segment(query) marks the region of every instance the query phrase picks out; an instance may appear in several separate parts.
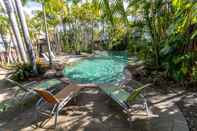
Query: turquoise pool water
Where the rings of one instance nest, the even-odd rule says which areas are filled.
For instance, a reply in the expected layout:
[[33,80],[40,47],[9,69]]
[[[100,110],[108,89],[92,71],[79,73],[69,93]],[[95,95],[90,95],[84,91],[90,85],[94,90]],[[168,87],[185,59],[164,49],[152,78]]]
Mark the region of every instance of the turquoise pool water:
[[127,52],[102,52],[97,55],[91,58],[81,60],[73,65],[71,66],[65,66],[64,71],[64,75],[72,80],[73,80],[79,83],[94,83],[99,84],[114,83],[114,84],[119,82],[119,81],[123,79],[124,75],[123,74],[124,67],[127,65],[128,61]]

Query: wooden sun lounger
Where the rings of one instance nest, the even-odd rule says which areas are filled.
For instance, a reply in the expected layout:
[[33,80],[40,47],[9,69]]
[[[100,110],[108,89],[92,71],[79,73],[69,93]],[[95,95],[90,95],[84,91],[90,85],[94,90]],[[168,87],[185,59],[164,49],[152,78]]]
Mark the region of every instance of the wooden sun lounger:
[[54,124],[56,129],[57,122],[57,118],[59,114],[59,113],[68,102],[73,98],[78,95],[80,91],[83,87],[80,87],[76,85],[72,84],[71,84],[67,86],[60,91],[55,95],[52,94],[46,90],[40,89],[34,89],[35,93],[36,91],[38,95],[41,96],[41,99],[37,102],[36,107],[37,107],[37,111],[43,114],[45,114],[47,113],[42,113],[42,111],[38,108],[41,104],[43,101],[49,105],[52,105],[53,107],[49,114],[47,114],[49,117],[53,117],[51,116],[55,115],[55,120]]

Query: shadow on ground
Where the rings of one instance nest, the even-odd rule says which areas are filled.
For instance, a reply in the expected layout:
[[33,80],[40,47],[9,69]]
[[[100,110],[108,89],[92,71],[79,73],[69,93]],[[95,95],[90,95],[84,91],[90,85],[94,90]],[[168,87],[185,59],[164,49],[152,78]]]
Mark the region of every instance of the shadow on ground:
[[[77,98],[77,103],[71,102],[64,110],[58,118],[58,130],[67,131],[188,131],[186,122],[181,112],[175,105],[173,100],[177,97],[170,96],[169,97],[158,95],[155,91],[147,93],[152,104],[151,104],[150,108],[154,116],[147,117],[147,116],[144,110],[134,105],[132,109],[131,115],[129,117],[130,121],[127,120],[128,116],[122,112],[122,110],[111,100],[105,95],[101,93],[96,89],[89,89],[82,92]],[[47,130],[53,130],[54,118],[48,120],[44,119],[36,120],[34,107],[30,109],[27,109],[23,112],[9,120],[6,121],[7,118],[1,119],[0,128],[2,130]],[[37,124],[44,120],[48,122],[41,128],[36,127],[36,123]]]

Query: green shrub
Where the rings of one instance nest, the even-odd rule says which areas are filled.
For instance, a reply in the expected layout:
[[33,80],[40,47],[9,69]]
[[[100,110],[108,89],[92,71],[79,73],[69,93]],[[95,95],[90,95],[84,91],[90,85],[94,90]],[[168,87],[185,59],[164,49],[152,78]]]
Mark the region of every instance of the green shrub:
[[46,71],[45,70],[42,66],[41,64],[37,64],[37,68],[38,74],[35,74],[32,69],[33,69],[33,66],[30,64],[19,64],[15,66],[16,70],[11,77],[11,79],[18,81],[26,80],[31,77],[34,77],[40,74],[42,74]]
[[[169,37],[167,43],[165,43],[165,46],[161,49],[160,53],[161,59],[162,60],[161,63],[168,73],[168,75],[172,77],[176,80],[182,80],[187,78],[194,79],[195,79],[197,73],[196,72],[196,68],[194,64],[192,63],[197,60],[196,57],[196,53],[188,50],[189,51],[185,50],[185,46],[186,47],[191,43],[188,43],[188,38],[181,34],[177,34]],[[191,77],[193,78],[190,78]]]

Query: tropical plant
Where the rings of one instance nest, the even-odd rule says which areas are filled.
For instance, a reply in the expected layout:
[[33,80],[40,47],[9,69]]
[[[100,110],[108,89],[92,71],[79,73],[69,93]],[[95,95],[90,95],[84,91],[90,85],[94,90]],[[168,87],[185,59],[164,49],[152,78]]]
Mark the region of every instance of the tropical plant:
[[13,76],[12,74],[11,79],[18,81],[22,81],[27,80],[31,77],[34,77],[38,75],[39,74],[40,75],[41,75],[45,72],[47,68],[46,68],[42,65],[40,63],[36,63],[37,68],[37,72],[38,74],[33,73],[35,72],[31,69],[33,69],[33,65],[29,64],[20,64],[20,63],[16,65],[15,68],[15,73],[13,73]]
[[33,73],[37,74],[36,60],[35,55],[32,44],[30,37],[29,31],[27,25],[24,13],[22,9],[22,7],[23,9],[22,4],[20,0],[15,0],[15,3],[16,7],[19,17],[20,23],[22,28],[24,39],[26,46],[28,55],[30,59],[30,62],[33,66],[32,65],[33,69]]

